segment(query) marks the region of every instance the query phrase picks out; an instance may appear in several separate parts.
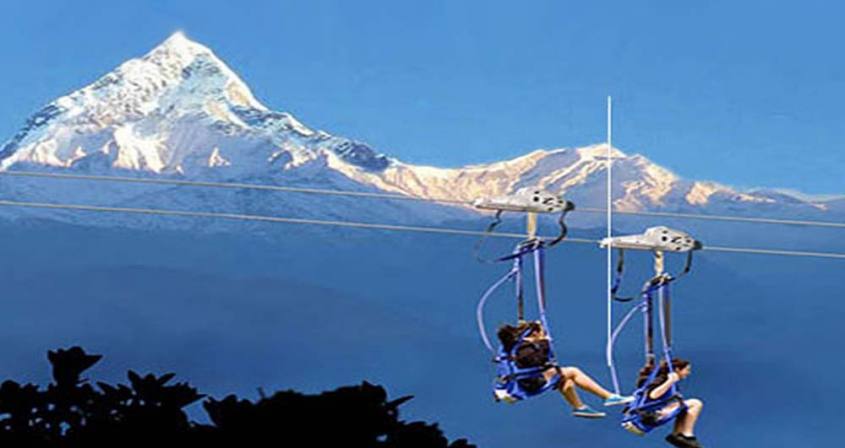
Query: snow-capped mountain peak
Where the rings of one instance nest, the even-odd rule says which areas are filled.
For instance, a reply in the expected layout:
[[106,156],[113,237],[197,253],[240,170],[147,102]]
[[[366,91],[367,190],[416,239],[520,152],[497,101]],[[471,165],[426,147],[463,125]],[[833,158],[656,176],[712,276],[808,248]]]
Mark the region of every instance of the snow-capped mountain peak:
[[[131,59],[89,85],[54,101],[32,116],[21,130],[0,149],[0,170],[37,168],[102,174],[167,175],[191,179],[211,179],[307,185],[346,190],[386,191],[424,198],[459,200],[468,203],[480,197],[505,195],[527,188],[541,188],[562,194],[583,208],[605,204],[608,146],[601,144],[575,148],[539,149],[509,160],[452,168],[412,165],[379,154],[366,144],[308,128],[287,112],[273,111],[258,101],[244,81],[208,48],[177,32],[145,55]],[[742,192],[719,183],[688,181],[643,156],[612,148],[613,171],[612,200],[618,210],[729,211],[734,214],[764,208],[798,214],[842,210],[843,200],[811,201],[769,190]],[[297,210],[303,215],[327,214],[355,219],[375,213],[374,204],[336,198],[316,208],[304,198],[243,202],[238,196],[182,191],[172,199],[187,208],[242,210],[271,214]],[[79,194],[88,198],[86,190],[53,191],[27,187],[20,179],[0,184],[0,189],[11,196],[78,202]],[[137,205],[138,193],[128,189],[100,191],[95,197],[100,203]],[[445,215],[433,205],[416,203],[415,212],[390,213],[394,217],[411,221]]]
[[187,38],[182,32],[177,32],[142,58],[130,60],[122,65],[119,69],[136,80],[143,82],[148,75],[159,73],[159,83],[171,81],[193,83],[192,87],[197,88],[196,93],[200,95],[220,94],[233,105],[266,111],[266,107],[256,100],[249,88],[234,72],[208,48]]
[[255,98],[247,85],[208,48],[189,39],[179,31],[144,56],[129,60],[88,86],[55,100],[29,119],[25,127],[0,150],[0,169],[8,169],[15,164],[24,163],[90,170],[95,167],[161,172],[184,172],[188,161],[208,160],[218,140],[237,136],[268,139],[271,146],[290,148],[292,137],[307,137],[315,134],[289,114],[270,111]]

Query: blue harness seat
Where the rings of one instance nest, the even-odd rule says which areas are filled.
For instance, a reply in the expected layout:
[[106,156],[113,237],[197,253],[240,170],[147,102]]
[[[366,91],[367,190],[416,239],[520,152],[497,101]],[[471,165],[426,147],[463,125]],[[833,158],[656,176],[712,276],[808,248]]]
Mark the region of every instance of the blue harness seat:
[[[494,396],[497,401],[512,403],[539,395],[551,389],[557,389],[561,380],[561,376],[557,366],[553,352],[550,346],[548,361],[544,365],[532,367],[520,367],[517,363],[517,353],[525,338],[530,334],[531,328],[522,332],[510,351],[505,350],[504,346],[500,346],[494,361],[496,365],[496,378],[493,385]],[[556,369],[556,374],[547,381],[543,374],[550,368]]]
[[[671,388],[661,397],[657,399],[650,398],[649,394],[656,378],[659,367],[655,366],[646,381],[633,392],[635,399],[624,411],[622,427],[632,433],[642,436],[676,418],[687,410],[682,396],[679,392],[677,386],[673,384]],[[673,402],[677,402],[678,406],[668,413],[660,412]]]

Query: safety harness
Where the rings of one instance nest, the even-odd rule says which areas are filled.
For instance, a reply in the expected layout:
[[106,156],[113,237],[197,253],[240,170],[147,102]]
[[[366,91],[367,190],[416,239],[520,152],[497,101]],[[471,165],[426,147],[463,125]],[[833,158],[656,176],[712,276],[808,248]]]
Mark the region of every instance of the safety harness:
[[[687,410],[677,384],[673,384],[667,392],[655,400],[648,395],[654,387],[660,368],[660,363],[656,362],[653,340],[654,329],[653,324],[654,304],[656,296],[658,303],[658,312],[662,349],[662,357],[668,368],[668,373],[672,373],[671,314],[671,301],[670,284],[690,272],[692,264],[692,252],[688,252],[684,270],[675,277],[663,271],[663,251],[654,251],[656,275],[644,284],[639,295],[640,300],[627,313],[613,331],[608,345],[609,363],[613,384],[616,392],[620,390],[618,378],[612,355],[613,347],[620,333],[637,312],[642,312],[644,319],[644,339],[646,364],[651,369],[645,381],[631,394],[636,398],[623,412],[622,426],[627,430],[638,435],[643,435],[675,418]],[[615,280],[611,290],[614,300],[621,302],[631,302],[635,297],[621,297],[617,296],[623,273],[624,251],[620,248]],[[661,412],[673,402],[679,404],[669,412]]]
[[[532,239],[518,244],[512,253],[496,260],[501,262],[512,261],[512,269],[490,287],[485,292],[478,304],[476,315],[479,331],[483,342],[494,356],[493,361],[496,365],[496,377],[493,386],[495,400],[511,403],[540,394],[557,386],[560,379],[559,371],[550,381],[545,381],[544,374],[549,368],[558,369],[550,329],[546,315],[544,272],[544,262],[546,243],[539,239]],[[483,310],[485,305],[494,292],[507,282],[514,282],[517,305],[517,320],[521,323],[525,321],[524,311],[523,272],[526,257],[533,257],[539,320],[547,335],[548,343],[548,360],[544,365],[524,368],[517,365],[517,351],[531,332],[531,328],[522,331],[513,346],[509,350],[502,346],[495,350],[485,330]]]

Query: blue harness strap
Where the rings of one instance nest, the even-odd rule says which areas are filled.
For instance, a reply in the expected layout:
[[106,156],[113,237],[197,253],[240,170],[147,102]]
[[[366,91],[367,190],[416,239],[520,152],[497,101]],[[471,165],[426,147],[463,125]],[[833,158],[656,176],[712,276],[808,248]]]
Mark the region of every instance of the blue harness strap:
[[491,352],[495,353],[496,351],[490,341],[485,329],[483,312],[486,302],[493,293],[506,282],[512,280],[516,280],[517,284],[517,293],[518,301],[522,291],[521,282],[522,272],[521,257],[514,260],[512,269],[508,273],[487,289],[477,306],[476,313],[476,318],[480,335],[484,344]]
[[[535,396],[558,386],[561,378],[559,372],[550,379],[545,381],[544,374],[549,368],[557,368],[555,352],[546,314],[546,307],[544,273],[544,256],[545,242],[533,240],[518,245],[511,254],[500,258],[496,261],[513,261],[511,270],[485,291],[476,309],[476,319],[482,340],[487,348],[494,353],[497,373],[494,388],[497,399],[512,402]],[[539,319],[547,335],[549,346],[548,361],[544,366],[521,368],[515,364],[516,351],[531,331],[527,330],[521,334],[512,348],[507,351],[501,345],[498,350],[494,349],[485,329],[483,311],[485,305],[494,292],[507,282],[513,280],[516,284],[515,292],[518,305],[518,320],[523,321],[523,258],[529,255],[533,255],[537,300]],[[538,380],[538,385],[541,378],[544,382],[540,388],[526,389],[525,385],[532,380]]]
[[[625,411],[622,426],[632,432],[642,435],[670,421],[685,412],[687,408],[676,384],[672,384],[669,390],[659,398],[654,399],[649,396],[660,369],[659,363],[655,363],[645,381],[633,393],[635,400]],[[663,350],[663,357],[669,373],[673,373],[672,358],[672,349],[667,330],[667,323],[668,317],[665,311],[670,301],[669,279],[652,285],[644,290],[644,303],[647,307],[646,299],[649,304],[655,291],[659,296],[659,317]],[[667,413],[663,411],[675,400],[679,405]]]
[[[615,343],[623,330],[638,311],[642,312],[645,316],[646,326],[646,333],[645,337],[647,341],[650,336],[648,333],[648,311],[653,298],[654,292],[658,290],[661,285],[649,280],[644,284],[640,293],[641,301],[632,307],[614,329],[607,344],[606,353],[613,386],[615,394],[621,394],[621,390],[613,355]],[[650,348],[647,343],[645,352],[650,353]],[[618,288],[618,279],[616,284],[613,288]]]

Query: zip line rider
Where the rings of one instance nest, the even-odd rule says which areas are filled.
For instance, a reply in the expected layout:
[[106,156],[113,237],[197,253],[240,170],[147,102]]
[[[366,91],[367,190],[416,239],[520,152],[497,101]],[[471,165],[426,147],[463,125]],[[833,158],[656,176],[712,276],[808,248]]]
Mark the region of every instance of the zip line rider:
[[[513,361],[517,367],[524,369],[541,367],[539,374],[517,380],[520,388],[528,393],[538,394],[544,390],[556,389],[571,407],[573,416],[585,418],[605,418],[605,413],[593,409],[582,401],[576,389],[581,389],[603,399],[605,406],[623,405],[632,402],[634,397],[623,397],[613,393],[604,388],[579,368],[570,366],[560,366],[550,360],[551,342],[540,321],[522,322],[515,326],[505,324],[499,328],[498,336],[504,350],[515,354]],[[505,396],[497,390],[497,399],[506,400]]]
[[690,376],[692,372],[692,365],[689,361],[675,357],[670,368],[666,361],[662,361],[655,379],[650,384],[646,385],[651,372],[654,368],[653,363],[646,364],[640,372],[637,384],[637,388],[645,387],[649,399],[658,402],[666,402],[665,406],[652,410],[652,424],[657,424],[658,421],[671,419],[674,414],[675,418],[672,432],[666,437],[666,441],[674,446],[682,448],[702,448],[694,434],[695,426],[703,408],[703,402],[696,398],[687,398],[673,399],[672,391],[676,384]]
[[[693,253],[704,246],[686,233],[662,226],[648,228],[643,234],[612,237],[601,240],[601,246],[617,248],[619,252],[615,279],[610,291],[612,300],[620,302],[636,301],[610,334],[607,347],[607,359],[615,392],[620,389],[613,357],[613,349],[618,336],[635,314],[640,313],[644,319],[644,348],[646,363],[640,372],[634,394],[635,400],[623,410],[622,427],[631,433],[642,436],[661,426],[675,420],[673,430],[665,439],[674,446],[684,448],[702,448],[694,434],[694,427],[704,405],[699,399],[683,399],[677,383],[691,374],[691,365],[689,361],[673,358],[671,331],[671,302],[670,285],[691,271]],[[652,252],[654,259],[654,277],[645,282],[638,297],[619,297],[617,293],[623,276],[625,250],[640,250]],[[685,252],[687,256],[683,271],[677,275],[670,275],[665,270],[665,252]],[[659,331],[663,361],[658,366],[653,339],[655,310],[659,321]]]
[[[573,416],[585,418],[601,418],[607,415],[588,406],[579,398],[576,387],[589,392],[605,400],[605,406],[622,405],[633,402],[633,397],[624,397],[608,391],[577,367],[564,367],[557,364],[545,311],[544,254],[545,248],[554,246],[566,237],[567,229],[564,222],[566,213],[574,209],[574,204],[550,193],[538,190],[521,192],[501,198],[491,198],[480,199],[475,202],[475,207],[496,211],[495,219],[487,229],[488,234],[501,222],[500,217],[503,211],[524,212],[528,217],[528,239],[517,246],[511,254],[492,261],[499,262],[512,261],[512,269],[484,293],[477,307],[477,319],[482,340],[491,352],[495,353],[494,362],[497,366],[497,376],[494,382],[494,398],[498,401],[513,403],[553,389],[558,390],[573,409]],[[494,349],[488,338],[484,328],[483,309],[488,298],[507,281],[512,281],[516,284],[517,325],[503,325],[497,332],[500,344],[498,350]],[[523,270],[524,260],[527,256],[533,258],[539,321],[527,322],[524,317]],[[551,213],[560,212],[559,220],[560,234],[551,241],[545,241],[536,237],[536,213]]]

